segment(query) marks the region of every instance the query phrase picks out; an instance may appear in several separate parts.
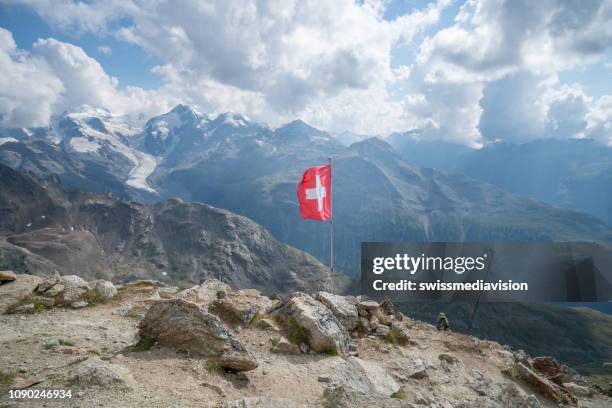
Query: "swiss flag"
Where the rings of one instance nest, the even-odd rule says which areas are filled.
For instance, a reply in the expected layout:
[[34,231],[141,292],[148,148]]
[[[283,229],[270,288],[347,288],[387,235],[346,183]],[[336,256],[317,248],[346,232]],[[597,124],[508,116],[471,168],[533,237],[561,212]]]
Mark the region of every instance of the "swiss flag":
[[303,175],[302,179],[298,186],[298,191],[297,191],[300,208],[300,217],[319,220],[326,220],[330,219],[332,215],[331,204],[331,165],[325,165],[312,167],[306,170]]

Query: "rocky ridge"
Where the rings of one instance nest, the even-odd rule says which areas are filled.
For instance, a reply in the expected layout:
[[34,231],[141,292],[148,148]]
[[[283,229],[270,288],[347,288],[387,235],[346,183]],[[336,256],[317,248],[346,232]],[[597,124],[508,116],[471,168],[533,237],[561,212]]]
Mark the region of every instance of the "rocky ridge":
[[[298,292],[283,298],[262,295],[259,291],[250,289],[235,290],[222,282],[210,279],[184,290],[155,281],[141,281],[115,286],[116,294],[76,309],[72,303],[56,302],[50,307],[24,310],[8,306],[8,314],[0,315],[0,324],[5,328],[0,335],[0,369],[3,381],[0,385],[0,404],[7,406],[36,406],[9,401],[5,392],[9,389],[68,387],[74,391],[72,400],[48,400],[47,407],[141,406],[188,407],[450,407],[553,407],[557,406],[606,407],[612,403],[606,392],[550,357],[532,357],[499,344],[452,332],[438,332],[433,326],[411,319],[396,311],[390,302],[379,303],[363,297],[340,296],[325,292],[310,294]],[[0,286],[4,298],[11,296],[15,303],[64,288],[57,296],[62,297],[67,288],[81,288],[91,292],[113,292],[108,282],[84,282],[71,276],[56,276],[44,280],[16,274],[16,279]]]

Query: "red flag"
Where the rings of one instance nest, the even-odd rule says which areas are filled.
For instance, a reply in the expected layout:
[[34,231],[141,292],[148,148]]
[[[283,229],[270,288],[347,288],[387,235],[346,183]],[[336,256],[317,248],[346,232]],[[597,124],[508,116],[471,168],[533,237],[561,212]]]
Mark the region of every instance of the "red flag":
[[300,217],[319,220],[326,220],[330,219],[332,215],[331,204],[331,165],[325,165],[308,168],[304,173],[301,181],[298,186],[298,191],[297,191],[300,208]]

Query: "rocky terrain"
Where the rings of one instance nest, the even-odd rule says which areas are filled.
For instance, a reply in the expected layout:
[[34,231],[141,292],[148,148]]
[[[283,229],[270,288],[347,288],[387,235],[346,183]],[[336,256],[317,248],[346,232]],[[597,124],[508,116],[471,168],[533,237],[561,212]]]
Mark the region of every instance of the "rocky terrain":
[[[396,310],[390,302],[378,303],[361,297],[341,296],[325,292],[295,292],[286,297],[264,296],[254,289],[237,290],[213,278],[185,290],[155,281],[139,281],[121,285],[99,280],[87,282],[73,276],[39,277],[2,272],[0,294],[4,314],[0,316],[0,407],[141,407],[487,407],[553,407],[558,406],[609,407],[612,403],[608,393],[550,357],[534,357],[493,342],[452,332],[438,332],[433,326],[411,319]],[[39,401],[9,400],[8,389],[51,389],[72,389],[72,399]]]
[[335,284],[340,288],[348,280],[339,275],[330,276],[329,271],[313,257],[275,240],[267,230],[247,218],[201,203],[185,203],[179,199],[170,199],[154,205],[145,205],[118,199],[109,194],[99,195],[74,191],[67,193],[55,179],[42,180],[31,174],[23,174],[0,164],[0,269],[8,269],[27,274],[46,275],[60,271],[64,274],[76,274],[87,279],[98,278],[111,279],[116,282],[144,278],[176,282],[186,285],[199,282],[208,277],[218,278],[237,287],[251,287],[270,292],[285,292],[293,290],[327,290]]

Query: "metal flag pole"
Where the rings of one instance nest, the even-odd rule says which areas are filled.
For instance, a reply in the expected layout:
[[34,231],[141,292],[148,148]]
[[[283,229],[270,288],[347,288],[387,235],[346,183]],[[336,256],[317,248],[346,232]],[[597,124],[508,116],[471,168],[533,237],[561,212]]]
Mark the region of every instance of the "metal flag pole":
[[332,205],[333,194],[332,181],[333,183],[332,170],[332,158],[328,156],[328,162],[330,169],[330,201],[330,282],[332,290],[332,294],[334,292],[333,277],[333,217],[333,203]]

